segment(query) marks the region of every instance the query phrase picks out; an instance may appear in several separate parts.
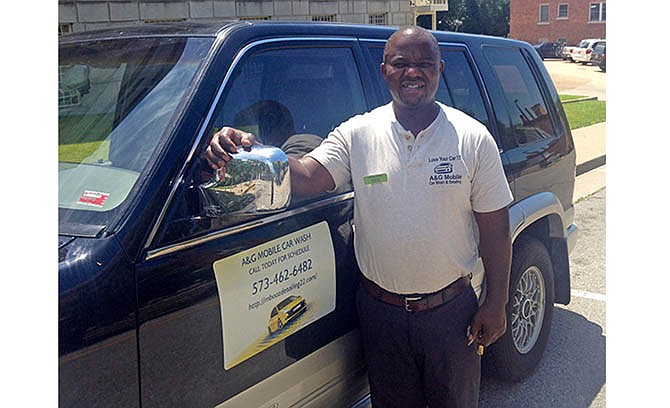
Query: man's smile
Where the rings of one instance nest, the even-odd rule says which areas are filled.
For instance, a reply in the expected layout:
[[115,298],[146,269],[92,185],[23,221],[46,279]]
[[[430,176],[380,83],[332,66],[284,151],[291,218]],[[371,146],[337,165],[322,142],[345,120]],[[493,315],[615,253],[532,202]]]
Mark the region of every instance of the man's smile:
[[400,86],[403,88],[410,89],[420,89],[425,87],[425,84],[412,82],[413,83],[404,83]]

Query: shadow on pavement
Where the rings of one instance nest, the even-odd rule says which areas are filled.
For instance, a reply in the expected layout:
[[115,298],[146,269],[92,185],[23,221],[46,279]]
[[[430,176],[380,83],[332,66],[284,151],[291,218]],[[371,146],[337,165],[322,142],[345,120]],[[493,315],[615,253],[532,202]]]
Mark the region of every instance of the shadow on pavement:
[[549,341],[543,357],[536,370],[530,377],[517,384],[502,383],[488,378],[483,378],[480,397],[480,407],[589,407],[606,382],[605,356],[606,352],[606,337],[601,326],[572,311],[556,307],[554,311],[552,330]]

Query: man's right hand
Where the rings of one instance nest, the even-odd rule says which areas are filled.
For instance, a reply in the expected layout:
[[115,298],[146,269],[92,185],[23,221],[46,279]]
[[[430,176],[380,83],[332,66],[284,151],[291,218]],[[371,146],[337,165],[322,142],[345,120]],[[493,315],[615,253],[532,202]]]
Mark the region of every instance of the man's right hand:
[[256,143],[254,135],[240,130],[228,127],[224,127],[213,135],[205,152],[204,157],[211,168],[224,174],[226,165],[232,158],[229,154],[234,154],[238,152],[238,146],[248,148]]

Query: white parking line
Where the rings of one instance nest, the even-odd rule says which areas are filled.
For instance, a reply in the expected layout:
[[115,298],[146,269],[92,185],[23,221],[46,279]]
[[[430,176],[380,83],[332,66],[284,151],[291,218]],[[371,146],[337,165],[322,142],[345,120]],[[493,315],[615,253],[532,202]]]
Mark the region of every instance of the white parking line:
[[606,295],[604,294],[594,293],[586,291],[571,289],[571,296],[601,301],[606,303]]

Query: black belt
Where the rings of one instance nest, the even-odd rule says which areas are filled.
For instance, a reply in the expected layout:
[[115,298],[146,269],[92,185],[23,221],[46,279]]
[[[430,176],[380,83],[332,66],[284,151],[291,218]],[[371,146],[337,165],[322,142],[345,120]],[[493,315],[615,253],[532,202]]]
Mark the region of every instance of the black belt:
[[387,291],[362,275],[361,276],[361,284],[372,296],[383,302],[393,305],[403,307],[410,312],[418,312],[427,310],[441,305],[450,301],[463,291],[470,283],[469,277],[461,277],[446,287],[436,292],[430,294],[405,296]]

